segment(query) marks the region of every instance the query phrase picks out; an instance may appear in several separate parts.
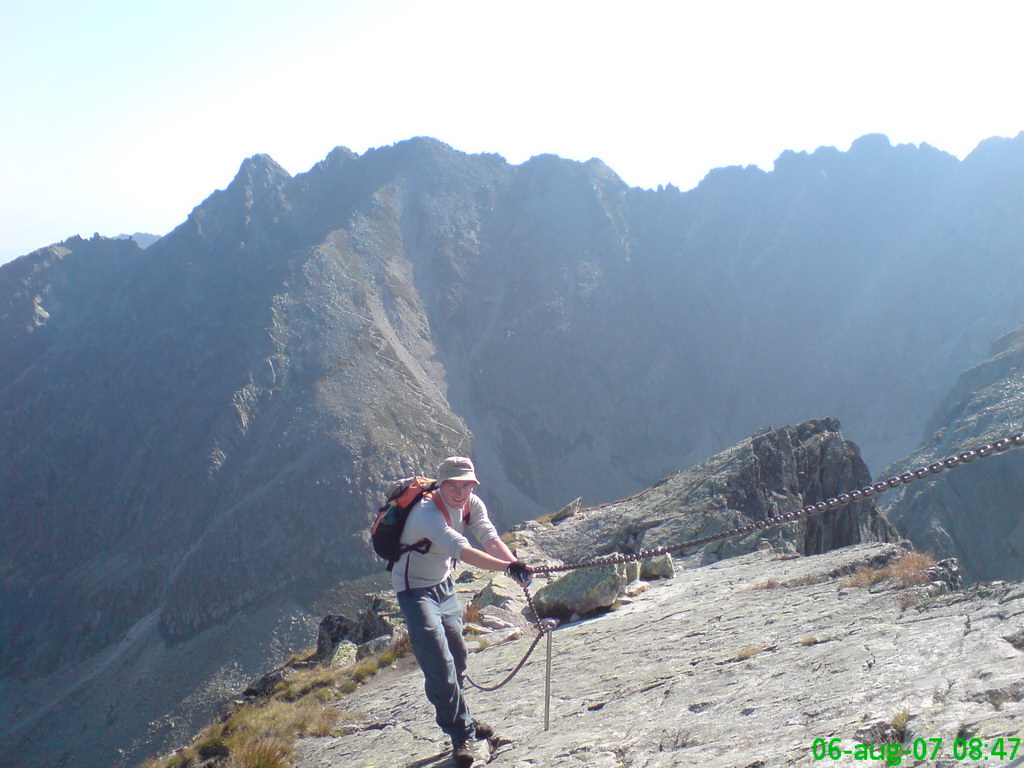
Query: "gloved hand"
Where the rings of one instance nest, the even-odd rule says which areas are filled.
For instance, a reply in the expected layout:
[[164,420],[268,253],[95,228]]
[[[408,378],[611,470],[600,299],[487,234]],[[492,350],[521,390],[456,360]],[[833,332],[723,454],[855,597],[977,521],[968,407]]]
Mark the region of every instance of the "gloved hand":
[[516,560],[508,565],[506,569],[506,573],[517,582],[525,587],[529,586],[532,582],[532,575],[533,569],[524,562],[520,560]]

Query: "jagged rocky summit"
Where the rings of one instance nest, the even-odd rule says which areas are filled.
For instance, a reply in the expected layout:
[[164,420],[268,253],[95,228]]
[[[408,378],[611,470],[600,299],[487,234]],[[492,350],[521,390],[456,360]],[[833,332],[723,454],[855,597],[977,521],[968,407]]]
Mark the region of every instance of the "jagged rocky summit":
[[[762,521],[870,484],[871,477],[856,445],[844,439],[836,419],[818,419],[794,426],[764,429],[727,450],[688,469],[666,477],[651,488],[626,499],[586,509],[574,503],[553,516],[553,527],[529,521],[514,531],[513,543],[524,542],[569,563],[613,552],[629,553],[680,543]],[[898,534],[876,510],[874,499],[857,501],[831,514],[709,544],[687,556],[701,564],[755,550],[767,543],[800,554],[814,554],[860,542],[894,540]]]
[[[496,693],[472,693],[474,710],[506,739],[490,764],[515,768],[719,766],[726,768],[766,768],[820,765],[835,746],[869,764],[958,766],[975,745],[996,761],[1024,736],[1024,698],[1019,673],[1024,654],[1024,583],[1002,582],[956,591],[955,567],[902,571],[906,551],[892,544],[872,542],[805,557],[767,549],[684,571],[622,601],[617,609],[592,619],[564,625],[553,633],[551,728],[544,731],[545,662],[539,651],[509,685]],[[447,768],[448,747],[422,694],[422,675],[408,659],[340,701],[344,723],[333,736],[300,741],[296,768],[349,768],[353,766],[400,768]],[[500,679],[522,656],[528,639],[488,646],[470,655],[470,674],[486,683]],[[915,761],[914,749],[930,757]]]
[[[966,582],[1024,578],[1024,450],[1016,449],[904,487],[882,503],[892,523],[921,550],[931,552],[938,557],[956,557],[960,561]],[[994,342],[989,358],[965,372],[939,406],[926,428],[927,441],[919,449],[886,471],[891,474],[898,474],[1024,431],[1024,326]]]

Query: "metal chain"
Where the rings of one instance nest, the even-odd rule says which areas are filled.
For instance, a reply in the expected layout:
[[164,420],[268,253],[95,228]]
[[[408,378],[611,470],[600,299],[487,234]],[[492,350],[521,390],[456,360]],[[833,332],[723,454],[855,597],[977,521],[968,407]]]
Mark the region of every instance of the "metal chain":
[[[971,462],[978,458],[983,458],[1015,448],[1024,446],[1024,431],[950,456],[942,460],[825,500],[804,506],[800,509],[719,533],[669,546],[663,546],[625,555],[605,556],[575,564],[558,566],[540,566],[532,569],[533,574],[548,574],[637,561],[660,555],[680,552],[735,536],[747,534],[818,515],[879,494]],[[474,681],[466,674],[466,680],[481,691],[495,691],[510,682],[521,669],[543,637],[558,625],[541,619],[527,585],[521,585],[538,631],[531,645],[520,661],[502,681],[492,686],[483,686]]]
[[735,536],[747,534],[799,520],[837,509],[857,501],[870,498],[881,493],[971,462],[977,459],[1004,452],[1011,448],[1024,446],[1024,431],[1011,437],[1005,437],[918,468],[834,497],[804,506],[800,509],[719,533],[669,546],[665,546],[644,550],[628,555],[610,555],[575,564],[556,566],[540,566],[533,569],[533,574],[549,574],[570,571],[584,568],[633,562],[660,555],[678,552]]
[[531,612],[534,617],[537,634],[531,645],[518,663],[502,681],[492,686],[486,686],[476,683],[466,672],[465,679],[474,687],[485,692],[489,692],[497,690],[511,681],[524,665],[543,637],[554,629],[557,623],[541,619],[534,603],[533,598],[529,590],[528,585],[520,584],[523,590]]

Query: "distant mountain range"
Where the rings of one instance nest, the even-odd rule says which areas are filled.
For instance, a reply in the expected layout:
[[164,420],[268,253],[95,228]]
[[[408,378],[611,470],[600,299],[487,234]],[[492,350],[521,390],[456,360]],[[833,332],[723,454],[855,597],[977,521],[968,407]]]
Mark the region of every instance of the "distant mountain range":
[[[924,442],[930,419],[963,370],[984,359],[990,343],[1024,323],[1018,288],[1024,278],[1024,137],[988,140],[962,162],[928,146],[894,146],[876,134],[856,141],[848,152],[783,153],[770,174],[750,167],[714,170],[694,191],[631,189],[598,159],[580,164],[545,154],[516,167],[493,155],[468,155],[424,137],[357,155],[340,147],[308,172],[292,177],[266,155],[247,159],[228,188],[212,193],[179,227],[144,250],[133,239],[73,238],[0,266],[0,618],[2,718],[44,753],[43,713],[57,711],[66,723],[89,723],[94,751],[142,737],[141,723],[164,739],[173,698],[209,702],[311,631],[316,599],[338,581],[377,569],[365,540],[367,516],[392,478],[430,469],[451,452],[475,455],[484,483],[481,492],[503,527],[561,506],[579,495],[587,505],[633,494],[769,426],[837,416],[872,469],[900,459]],[[143,672],[190,681],[164,699],[124,698]]]

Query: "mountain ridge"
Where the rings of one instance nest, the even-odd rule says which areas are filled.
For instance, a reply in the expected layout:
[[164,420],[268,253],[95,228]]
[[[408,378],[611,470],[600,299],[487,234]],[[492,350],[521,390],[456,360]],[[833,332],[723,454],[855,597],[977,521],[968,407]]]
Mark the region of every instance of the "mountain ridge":
[[[143,251],[130,241],[74,238],[0,267],[0,517],[3,615],[4,674],[32,680],[49,673],[71,677],[157,610],[157,632],[146,637],[154,670],[180,650],[246,624],[268,638],[288,615],[303,627],[316,620],[307,609],[325,589],[376,568],[366,545],[365,517],[389,481],[432,467],[448,453],[473,453],[486,479],[489,505],[502,528],[561,506],[582,493],[587,504],[627,496],[771,423],[798,424],[821,414],[836,414],[867,457],[905,455],[955,378],[992,340],[1024,322],[1015,303],[1024,198],[1014,186],[1024,138],[989,144],[970,162],[874,138],[857,143],[856,150],[786,157],[775,171],[716,171],[691,191],[632,189],[603,164],[540,156],[514,167],[495,155],[465,155],[433,139],[417,139],[357,155],[339,147],[306,173],[292,176],[266,155],[247,159],[227,188],[213,192],[176,229]],[[266,666],[267,648],[240,650],[243,667]]]

